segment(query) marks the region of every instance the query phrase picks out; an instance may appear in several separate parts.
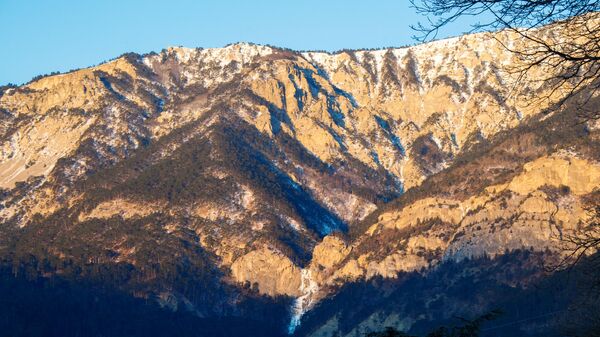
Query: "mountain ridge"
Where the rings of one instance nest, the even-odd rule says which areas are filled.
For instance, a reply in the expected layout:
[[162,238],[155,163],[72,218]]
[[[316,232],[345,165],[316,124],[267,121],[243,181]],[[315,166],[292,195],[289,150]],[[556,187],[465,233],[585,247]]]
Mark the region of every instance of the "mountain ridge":
[[[534,83],[522,84],[514,93],[514,79],[502,66],[519,62],[501,43],[526,44],[513,33],[507,31],[463,36],[408,48],[340,52],[336,54],[292,51],[242,43],[214,49],[170,48],[144,55],[129,54],[99,66],[48,77],[1,92],[0,169],[2,235],[0,249],[4,263],[16,270],[24,268],[48,277],[66,274],[76,278],[103,278],[116,267],[115,288],[155,301],[165,308],[187,308],[203,317],[245,316],[235,303],[268,297],[289,299],[290,333],[302,320],[303,314],[351,282],[367,282],[435,268],[440,263],[527,248],[561,254],[557,232],[578,231],[600,183],[597,120],[578,124],[570,106],[547,114],[552,104],[533,106],[526,103],[548,90]],[[328,324],[310,319],[316,330],[299,332],[312,336]],[[199,295],[195,282],[215,296]]]

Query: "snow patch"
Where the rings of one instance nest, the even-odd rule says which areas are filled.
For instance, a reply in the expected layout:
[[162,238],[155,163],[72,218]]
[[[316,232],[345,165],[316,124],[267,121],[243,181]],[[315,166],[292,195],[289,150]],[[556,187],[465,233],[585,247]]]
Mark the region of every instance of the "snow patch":
[[442,149],[443,146],[441,140],[439,138],[432,134],[430,138],[431,138],[432,141],[436,144],[439,149]]

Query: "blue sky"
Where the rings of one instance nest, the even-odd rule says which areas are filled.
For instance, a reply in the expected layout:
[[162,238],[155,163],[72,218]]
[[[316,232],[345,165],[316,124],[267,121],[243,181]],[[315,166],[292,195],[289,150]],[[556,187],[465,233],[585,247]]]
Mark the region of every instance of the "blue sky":
[[[26,82],[36,75],[91,66],[129,51],[140,53],[159,51],[168,46],[205,47],[220,47],[229,43],[241,41],[268,44],[300,50],[324,50],[333,51],[345,48],[368,48],[414,44],[410,25],[424,19],[411,8],[408,0],[375,0],[367,1],[343,0],[298,1],[280,0],[251,1],[231,0],[209,1],[175,0],[163,1],[144,0],[70,0],[0,0],[0,47],[0,84]],[[469,29],[468,23],[462,22],[448,27],[440,36],[457,35]]]

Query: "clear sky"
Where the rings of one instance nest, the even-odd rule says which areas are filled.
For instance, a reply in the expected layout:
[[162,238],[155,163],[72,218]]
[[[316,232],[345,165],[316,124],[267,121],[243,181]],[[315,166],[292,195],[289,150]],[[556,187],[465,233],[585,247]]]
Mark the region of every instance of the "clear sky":
[[[20,84],[28,81],[36,75],[91,66],[128,52],[143,53],[160,50],[169,46],[204,47],[220,47],[229,43],[241,41],[268,44],[300,50],[324,50],[333,51],[346,48],[366,48],[407,45],[415,43],[410,25],[423,20],[409,5],[409,0],[374,0],[366,1],[344,0],[245,0],[194,1],[190,0],[103,0],[0,0],[0,85],[11,83]],[[449,27],[440,36],[457,35],[469,29],[468,23],[463,22]]]

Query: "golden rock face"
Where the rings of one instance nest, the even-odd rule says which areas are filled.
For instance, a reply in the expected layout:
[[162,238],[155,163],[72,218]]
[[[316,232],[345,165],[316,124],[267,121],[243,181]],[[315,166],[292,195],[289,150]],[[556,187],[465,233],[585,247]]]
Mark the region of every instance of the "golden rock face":
[[[595,178],[600,169],[599,162],[580,159],[564,159],[565,154],[559,153],[524,164],[524,171],[505,184],[489,187],[481,193],[464,200],[435,198],[428,197],[411,202],[400,209],[384,212],[365,234],[355,242],[354,251],[361,251],[360,246],[366,242],[383,238],[391,232],[414,231],[412,235],[402,238],[402,248],[393,254],[376,256],[375,251],[367,250],[362,253],[363,263],[356,263],[353,259],[347,262],[340,276],[353,278],[370,277],[376,275],[391,277],[401,271],[411,271],[427,265],[427,261],[419,260],[419,252],[427,251],[434,252],[439,249],[448,257],[458,258],[500,254],[506,249],[517,249],[521,247],[540,249],[561,249],[560,236],[578,229],[578,223],[588,217],[583,210],[586,202],[580,197],[600,188],[600,182]],[[567,195],[550,197],[543,189],[557,190],[559,187],[570,191]],[[418,229],[422,224],[438,220],[446,225],[439,228]]]
[[273,296],[280,295],[299,296],[301,283],[300,274],[300,269],[295,265],[285,256],[269,249],[263,248],[263,249],[250,252],[236,260],[231,266],[232,276],[235,280],[242,283],[247,281],[251,284],[257,283],[259,292]]
[[[6,112],[0,131],[0,187],[7,190],[12,199],[0,211],[3,221],[15,221],[19,227],[35,224],[35,216],[50,217],[60,211],[72,213],[77,222],[120,218],[124,221],[143,221],[157,214],[170,217],[164,231],[170,235],[188,232],[198,236],[197,243],[234,284],[256,283],[261,294],[302,296],[303,270],[308,270],[320,287],[334,287],[343,282],[380,276],[393,277],[402,271],[418,270],[444,258],[458,258],[497,253],[520,247],[552,248],[557,229],[551,223],[574,230],[584,215],[584,199],[600,187],[599,159],[583,152],[570,152],[558,142],[550,153],[541,147],[531,148],[532,158],[516,160],[506,179],[493,177],[479,191],[460,196],[449,188],[439,193],[423,194],[396,207],[380,208],[384,203],[426,183],[428,178],[453,170],[455,159],[497,136],[531,121],[540,122],[542,108],[522,103],[542,89],[526,85],[511,93],[515,79],[501,69],[517,60],[486,32],[412,47],[369,51],[348,51],[332,54],[313,52],[300,53],[263,46],[238,44],[216,49],[169,48],[158,54],[120,58],[93,68],[43,78],[19,88],[7,89],[0,97],[0,111]],[[367,220],[366,230],[348,240],[326,234]],[[500,41],[525,42],[505,31],[494,36]],[[485,166],[490,173],[507,168],[504,163]],[[567,187],[570,192],[557,196],[547,191]],[[597,128],[591,128],[589,145],[597,141]],[[190,175],[174,174],[184,163]],[[193,186],[202,192],[176,194]],[[118,258],[123,261],[139,259],[130,254]],[[499,152],[518,151],[498,146]],[[249,151],[233,158],[232,152]]]
[[[523,118],[537,112],[524,110],[515,103],[499,99],[507,94],[510,78],[498,72],[495,65],[511,61],[510,55],[486,35],[473,35],[410,48],[369,51],[344,52],[339,54],[307,53],[281,56],[276,49],[242,44],[220,49],[199,50],[182,48],[171,48],[158,55],[150,55],[135,63],[123,58],[92,68],[40,79],[20,89],[10,90],[0,98],[0,106],[14,114],[40,117],[51,113],[53,109],[90,111],[105,108],[112,95],[144,109],[151,109],[147,95],[157,95],[160,88],[189,87],[199,86],[197,90],[178,94],[185,103],[166,110],[150,125],[155,135],[164,135],[197,117],[220,97],[209,92],[226,82],[236,81],[239,87],[249,91],[259,102],[240,101],[242,108],[238,112],[259,130],[271,135],[281,132],[289,133],[309,151],[325,162],[332,162],[346,153],[373,169],[381,167],[400,179],[407,189],[418,184],[427,174],[411,157],[411,146],[418,137],[430,137],[442,152],[457,153],[474,133],[488,137],[499,131],[516,125]],[[66,155],[85,137],[80,133],[66,135],[59,146],[65,149],[59,157],[46,160],[50,166],[59,158]],[[24,149],[32,148],[21,138],[36,139],[38,131],[22,129],[20,138],[12,141]],[[73,129],[81,120],[63,120],[60,125],[63,129]],[[40,172],[33,171],[21,174],[19,182]],[[21,153],[24,160],[39,161],[33,154]],[[19,153],[5,153],[5,159],[18,158]],[[159,86],[140,90],[153,82]],[[110,76],[119,77],[119,81],[110,82]],[[15,182],[6,180],[5,187],[10,187]],[[42,128],[52,128],[49,120]],[[255,110],[246,115],[245,109]],[[275,116],[285,111],[285,116]]]
[[322,241],[322,242],[317,245],[313,251],[312,263],[319,267],[330,268],[336,266],[340,262],[347,256],[350,251],[346,244],[342,240],[337,237],[333,236],[326,236]]

